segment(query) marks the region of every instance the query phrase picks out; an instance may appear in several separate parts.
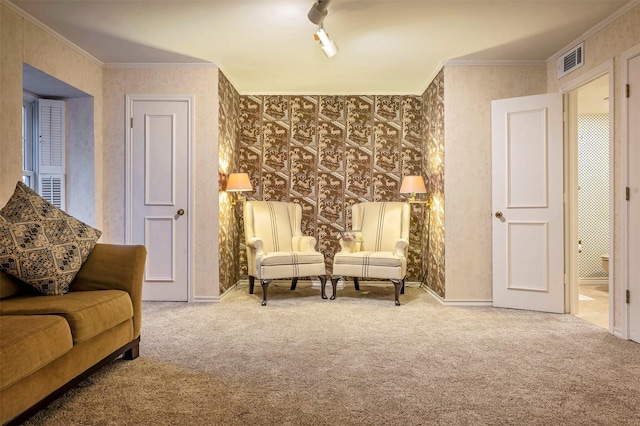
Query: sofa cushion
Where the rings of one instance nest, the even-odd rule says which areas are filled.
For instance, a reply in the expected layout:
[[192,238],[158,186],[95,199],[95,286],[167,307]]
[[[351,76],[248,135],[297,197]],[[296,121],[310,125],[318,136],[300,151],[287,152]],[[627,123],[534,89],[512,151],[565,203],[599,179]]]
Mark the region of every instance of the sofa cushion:
[[70,350],[73,346],[71,332],[68,324],[63,317],[54,315],[26,315],[10,316],[0,316],[0,363],[2,370],[0,377],[0,389],[3,389],[51,362]]
[[32,296],[24,296],[20,295],[3,300],[0,304],[0,315],[60,315],[66,319],[71,330],[74,344],[85,341],[133,317],[133,307],[129,294],[121,290],[101,290],[97,291],[75,291],[56,297]]
[[71,282],[94,247],[102,232],[76,219],[49,203],[22,182],[18,182],[13,195],[0,211],[0,270],[12,275],[34,287],[46,295],[57,295],[66,293]]

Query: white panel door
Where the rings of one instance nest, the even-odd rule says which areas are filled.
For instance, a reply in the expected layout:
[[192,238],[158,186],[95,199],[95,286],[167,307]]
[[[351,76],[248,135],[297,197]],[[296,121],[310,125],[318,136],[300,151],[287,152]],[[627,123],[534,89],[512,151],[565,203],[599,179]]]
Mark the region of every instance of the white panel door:
[[564,312],[563,151],[562,94],[556,93],[492,101],[492,193],[493,219],[492,233],[493,255],[493,306],[500,307],[560,313]]
[[628,230],[627,243],[628,258],[627,263],[628,270],[627,285],[630,293],[629,304],[629,338],[640,343],[640,165],[640,56],[636,56],[628,61],[628,68],[627,75],[631,90],[627,99],[628,149],[628,162],[627,166],[630,195],[627,205]]
[[144,275],[143,300],[166,301],[188,301],[189,288],[188,273],[189,256],[188,247],[189,224],[188,197],[189,104],[185,101],[134,100],[132,110],[133,125],[131,141],[132,157],[131,184],[132,199],[131,243],[144,245],[148,251]]

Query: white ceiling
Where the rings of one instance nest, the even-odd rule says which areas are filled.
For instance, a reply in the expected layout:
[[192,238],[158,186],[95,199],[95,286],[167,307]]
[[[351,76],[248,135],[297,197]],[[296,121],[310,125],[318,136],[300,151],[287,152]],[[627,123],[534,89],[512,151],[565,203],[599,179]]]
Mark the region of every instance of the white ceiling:
[[325,30],[341,49],[335,57],[327,58],[313,36],[317,26],[308,20],[307,14],[314,0],[57,0],[11,0],[12,3],[106,64],[141,63],[213,63],[220,67],[241,94],[387,94],[421,94],[443,61],[455,59],[470,60],[515,60],[544,61],[566,47],[591,28],[627,5],[628,0],[580,0],[552,1],[502,0],[494,1],[474,0],[414,1],[392,0],[332,0],[329,5],[329,14],[324,21]]

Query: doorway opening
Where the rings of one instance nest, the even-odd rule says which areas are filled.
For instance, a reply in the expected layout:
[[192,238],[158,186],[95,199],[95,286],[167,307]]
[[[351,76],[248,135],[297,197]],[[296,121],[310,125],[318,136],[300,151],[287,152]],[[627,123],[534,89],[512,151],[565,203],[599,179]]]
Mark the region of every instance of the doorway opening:
[[571,276],[572,300],[571,312],[578,317],[606,329],[610,330],[611,306],[612,297],[610,283],[610,249],[612,245],[611,176],[611,128],[612,118],[610,104],[610,81],[607,73],[577,88],[570,93],[570,156],[574,167],[570,167],[572,184],[570,194],[571,227],[574,231],[573,243],[577,237],[577,244],[571,244],[577,253],[570,257],[573,261],[570,267],[573,272]]

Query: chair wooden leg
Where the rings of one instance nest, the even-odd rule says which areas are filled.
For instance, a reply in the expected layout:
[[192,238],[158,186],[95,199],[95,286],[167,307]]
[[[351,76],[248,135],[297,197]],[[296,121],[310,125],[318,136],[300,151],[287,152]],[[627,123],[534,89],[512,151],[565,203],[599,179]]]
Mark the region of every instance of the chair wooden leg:
[[395,287],[395,304],[396,306],[400,306],[399,296],[401,289],[404,285],[404,279],[400,280],[396,280],[392,279],[391,281],[392,281]]
[[354,282],[355,290],[359,291],[360,290],[359,283],[359,279],[358,277],[354,277]]
[[297,285],[298,277],[293,277],[292,280],[291,284],[291,288],[289,289],[294,290],[295,290],[295,289]]
[[271,280],[261,280],[261,284],[263,295],[263,299],[261,304],[262,306],[266,306],[267,302],[267,294],[268,286]]
[[338,276],[332,276],[331,281],[333,294],[332,295],[330,298],[330,300],[335,300],[337,293],[337,284],[339,280],[342,277]]
[[251,276],[249,276],[249,294],[254,294],[254,291],[255,277]]
[[318,276],[319,280],[320,278],[321,288],[321,295],[322,299],[327,299],[326,292],[326,276]]
[[405,292],[405,283],[403,279],[402,282],[401,294],[404,294]]

